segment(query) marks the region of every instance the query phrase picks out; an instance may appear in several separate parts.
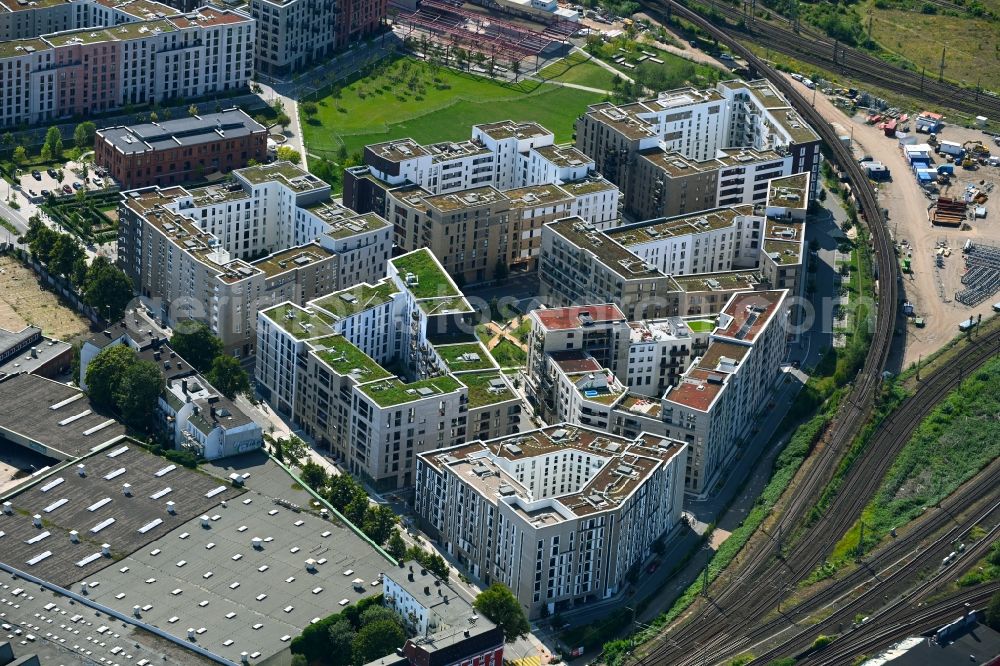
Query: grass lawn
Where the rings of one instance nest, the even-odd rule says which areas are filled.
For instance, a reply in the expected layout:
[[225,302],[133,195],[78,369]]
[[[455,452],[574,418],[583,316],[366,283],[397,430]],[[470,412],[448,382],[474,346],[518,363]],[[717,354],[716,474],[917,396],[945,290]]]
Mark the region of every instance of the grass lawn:
[[[600,58],[627,76],[635,79],[640,69],[644,71],[640,77],[649,86],[661,91],[682,86],[689,83],[698,87],[712,86],[722,78],[722,71],[712,66],[691,61],[669,52],[663,51],[643,42],[637,42],[623,36],[615,39],[610,42],[588,43],[587,50],[590,54]],[[615,62],[615,58],[624,58],[624,62],[635,66],[630,68]],[[663,63],[654,63],[647,55],[651,54]]]
[[611,91],[613,84],[614,74],[607,69],[594,62],[592,57],[578,51],[574,51],[567,57],[545,67],[538,74],[539,78],[548,81],[556,81],[576,84]]
[[[872,3],[873,17],[872,38],[886,49],[914,63],[918,69],[925,66],[929,75],[937,77],[943,48],[945,48],[946,66],[944,74],[947,79],[975,86],[980,78],[983,87],[1000,92],[1000,27],[988,18],[973,18],[969,16],[952,16],[936,14],[925,14],[918,10],[894,9],[880,9]],[[867,10],[859,8],[862,15]]]
[[525,366],[527,359],[527,353],[507,339],[502,339],[490,352],[501,368],[507,368]]
[[708,333],[714,330],[715,326],[715,321],[699,320],[694,320],[692,321],[687,321],[686,324],[691,331],[697,333]]
[[408,136],[424,143],[468,138],[473,124],[509,119],[538,122],[554,132],[558,142],[571,140],[575,118],[588,106],[603,99],[599,94],[532,81],[522,81],[517,84],[501,83],[479,76],[430,65],[407,57],[384,62],[373,73],[317,101],[317,114],[311,118],[303,117],[303,134],[309,152],[335,160],[344,156],[343,147],[348,156],[360,152],[365,145]]
[[[951,493],[1000,454],[1000,422],[995,418],[1000,409],[1000,359],[994,359],[966,380],[926,417],[890,468],[876,495],[863,512],[867,551],[893,528],[898,527],[918,517],[926,506],[932,506]],[[860,525],[855,525],[843,538],[835,549],[832,560],[849,559],[858,543]]]

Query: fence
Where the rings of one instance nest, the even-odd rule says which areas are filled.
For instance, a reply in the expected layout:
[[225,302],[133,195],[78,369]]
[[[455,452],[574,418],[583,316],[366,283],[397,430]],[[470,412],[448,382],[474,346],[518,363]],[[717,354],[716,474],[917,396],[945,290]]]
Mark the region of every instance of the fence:
[[0,243],[0,254],[6,254],[10,255],[35,272],[44,288],[56,294],[65,305],[72,308],[89,319],[94,326],[104,327],[108,324],[93,307],[85,303],[81,297],[66,279],[51,275],[44,266],[32,258],[29,252],[10,244]]

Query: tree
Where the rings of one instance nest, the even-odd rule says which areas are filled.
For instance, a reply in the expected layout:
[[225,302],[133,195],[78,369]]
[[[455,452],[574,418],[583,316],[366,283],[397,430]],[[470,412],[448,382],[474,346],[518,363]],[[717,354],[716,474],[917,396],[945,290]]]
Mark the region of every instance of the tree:
[[224,395],[228,398],[233,399],[239,394],[250,395],[252,391],[248,373],[244,370],[238,359],[232,356],[220,354],[212,360],[210,369],[206,375],[209,382]]
[[310,101],[306,101],[301,104],[302,111],[308,116],[311,117],[317,114],[318,108],[316,102]]
[[295,163],[299,163],[301,159],[300,153],[294,149],[288,146],[279,146],[276,150],[276,156],[279,161],[289,161]]
[[72,276],[78,260],[85,256],[83,248],[75,238],[68,234],[57,234],[48,257],[48,267],[51,272],[68,278]]
[[164,377],[157,364],[151,361],[143,361],[135,360],[124,372],[113,392],[116,408],[125,423],[139,430],[149,431],[154,422],[158,398],[164,387]]
[[365,518],[368,512],[369,500],[367,495],[362,489],[358,488],[359,492],[356,491],[350,502],[344,508],[342,512],[348,520],[357,526],[363,526]]
[[389,536],[394,532],[394,528],[397,523],[397,517],[393,510],[387,505],[376,505],[368,507],[365,513],[362,525],[362,529],[367,536],[373,541],[380,545],[385,543]]
[[986,624],[995,630],[1000,631],[1000,592],[996,592],[991,598],[986,610],[985,617]]
[[503,631],[507,642],[514,642],[517,638],[525,636],[531,629],[523,610],[511,590],[501,583],[495,583],[478,594],[473,605],[476,610],[500,627]]
[[391,620],[385,619],[362,626],[357,633],[352,643],[352,650],[355,664],[366,664],[389,654],[404,645],[406,640],[406,635],[402,627]]
[[151,111],[149,119],[151,123],[157,123],[159,119],[159,117],[156,111]]
[[293,435],[283,443],[284,452],[291,462],[296,463],[308,454],[308,447],[304,441],[297,436]]
[[133,285],[131,279],[104,257],[98,255],[88,268],[83,290],[84,301],[93,307],[110,321],[116,321],[122,318],[129,303],[133,297]]
[[300,654],[293,654],[292,657],[291,666],[309,666],[308,659],[304,655]]
[[404,559],[406,552],[406,546],[398,530],[394,529],[386,544],[385,549],[394,559],[399,560]]
[[85,377],[88,394],[91,400],[98,408],[113,409],[115,405],[115,399],[114,390],[120,378],[124,376],[126,371],[131,364],[135,362],[135,353],[129,346],[117,344],[107,347],[97,354],[88,364]]
[[45,141],[42,150],[43,157],[48,153],[47,159],[60,159],[63,151],[63,143],[61,134],[57,126],[52,126],[47,130]]
[[205,323],[193,320],[179,323],[174,330],[174,334],[170,341],[170,345],[174,351],[200,372],[208,372],[211,368],[216,357],[223,353],[223,342],[214,335]]
[[13,151],[12,155],[12,159],[15,164],[19,166],[23,165],[27,160],[27,155],[26,150],[24,146],[17,146]]
[[403,627],[403,618],[398,612],[389,607],[381,605],[373,605],[362,611],[358,620],[359,626],[363,626],[370,623],[386,620],[393,622]]
[[327,473],[323,467],[317,463],[309,461],[302,467],[300,475],[301,480],[308,486],[316,491],[320,491],[327,485],[329,478]]
[[347,506],[357,495],[359,491],[364,495],[364,492],[353,478],[345,474],[333,475],[329,480],[329,487],[325,498],[339,511],[342,513]]
[[199,110],[197,105],[195,104],[191,104],[188,109],[188,112],[189,116],[193,117],[197,115],[198,115]]
[[94,138],[96,134],[96,124],[88,120],[77,125],[74,131],[74,142],[77,148],[84,150],[91,148],[94,144]]
[[290,124],[291,120],[285,112],[281,111],[276,115],[275,120],[275,125],[279,126],[283,128]]
[[346,666],[352,662],[352,648],[354,640],[356,636],[356,632],[350,621],[346,618],[341,617],[328,628],[330,650],[328,654],[331,662],[331,666]]

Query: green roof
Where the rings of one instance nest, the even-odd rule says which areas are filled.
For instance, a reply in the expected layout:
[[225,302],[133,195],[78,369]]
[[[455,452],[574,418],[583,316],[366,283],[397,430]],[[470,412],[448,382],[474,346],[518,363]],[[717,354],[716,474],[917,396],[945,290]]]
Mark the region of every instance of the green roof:
[[416,283],[408,286],[414,297],[418,299],[461,296],[461,293],[448,275],[439,264],[429,250],[423,248],[390,260],[404,282],[407,275],[412,273],[416,278]]
[[365,353],[341,335],[333,335],[313,340],[310,344],[316,350],[315,355],[324,363],[341,376],[351,375],[360,383],[388,378],[392,375]]
[[[492,369],[497,367],[488,351],[479,342],[470,342],[447,345],[438,345],[434,348],[447,365],[450,372],[460,372],[474,370]],[[461,358],[464,356],[473,354],[479,357],[474,360]]]
[[399,289],[391,279],[385,278],[374,285],[363,283],[347,289],[332,293],[320,299],[312,301],[315,306],[320,308],[337,318],[343,318],[383,304],[389,302],[394,294],[398,293]]
[[321,336],[331,333],[333,320],[324,314],[320,313],[312,313],[292,303],[284,303],[261,312],[298,340],[303,340]]
[[418,304],[423,312],[428,315],[434,315],[448,313],[461,312],[470,313],[474,311],[470,304],[465,300],[464,296],[457,296],[453,297],[438,298],[419,300]]
[[482,372],[464,373],[457,378],[468,387],[469,408],[483,407],[517,398],[514,392],[510,390],[509,386],[505,383],[502,389],[497,389],[491,385],[491,381],[502,378],[499,372],[488,371]]
[[404,383],[398,379],[368,383],[360,387],[361,391],[381,407],[389,407],[457,391],[462,385],[453,376],[445,375],[409,383]]

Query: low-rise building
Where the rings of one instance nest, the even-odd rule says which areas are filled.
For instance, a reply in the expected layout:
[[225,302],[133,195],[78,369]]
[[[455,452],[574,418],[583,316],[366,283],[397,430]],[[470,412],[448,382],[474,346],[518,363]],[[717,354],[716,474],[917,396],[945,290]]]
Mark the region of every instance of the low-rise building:
[[329,184],[285,161],[233,171],[233,183],[188,190],[181,187],[143,189],[124,193],[119,210],[119,264],[132,279],[139,296],[161,320],[169,325],[188,319],[204,320],[229,352],[240,357],[253,357],[257,310],[286,301],[302,304],[317,296],[361,282],[373,282],[384,276],[391,246],[391,228],[377,214],[357,214],[331,201]]
[[422,249],[389,260],[388,276],[375,284],[362,284],[309,301],[304,308],[286,302],[258,313],[256,380],[263,397],[279,412],[288,416],[355,474],[379,489],[407,488],[413,485],[414,456],[420,452],[464,442],[471,437],[496,437],[519,431],[521,402],[487,350],[472,335],[466,319],[473,311],[457,286],[430,251]]
[[168,121],[106,128],[96,131],[94,164],[106,168],[122,189],[137,189],[155,185],[166,186],[202,179],[216,172],[224,173],[247,166],[251,160],[262,164],[267,158],[267,130],[241,110],[235,108],[221,112]]
[[70,369],[73,357],[72,346],[68,343],[43,336],[41,329],[33,326],[27,326],[19,331],[10,331],[0,328],[0,377],[10,374],[29,373],[49,378],[53,378],[66,372]]
[[423,453],[417,457],[415,510],[426,530],[470,575],[485,586],[499,581],[511,589],[530,619],[613,596],[623,588],[627,576],[651,554],[654,542],[669,534],[680,522],[683,497],[683,466],[687,448],[683,443],[648,435],[629,440],[580,426],[555,425],[514,436],[475,442]]
[[461,593],[413,561],[401,563],[399,568],[382,572],[382,592],[385,605],[399,613],[414,637],[407,640],[396,663],[408,666],[456,666],[472,664],[479,666],[502,666],[505,641],[502,629],[486,618],[479,615]]

